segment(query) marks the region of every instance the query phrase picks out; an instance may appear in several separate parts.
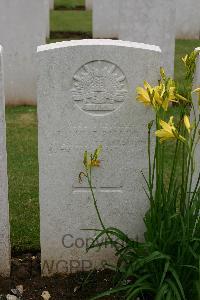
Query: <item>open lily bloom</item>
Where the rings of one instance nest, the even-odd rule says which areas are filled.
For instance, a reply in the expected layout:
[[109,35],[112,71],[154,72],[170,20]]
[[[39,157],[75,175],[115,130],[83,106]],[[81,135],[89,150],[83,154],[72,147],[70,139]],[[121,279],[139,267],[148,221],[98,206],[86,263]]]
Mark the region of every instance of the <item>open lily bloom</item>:
[[166,112],[171,102],[179,102],[176,98],[176,88],[173,80],[171,79],[167,79],[169,80],[161,80],[160,84],[154,87],[149,84],[149,83],[145,81],[144,83],[144,87],[138,87],[137,90],[137,98],[136,98],[139,102],[145,104],[143,105],[147,106],[151,105],[154,109],[158,110],[161,106]]
[[162,120],[160,120],[160,123],[161,129],[156,131],[155,133],[158,138],[159,138],[161,143],[167,140],[176,139],[177,141],[177,139],[185,143],[186,139],[178,133],[178,131],[175,126],[173,120],[173,116],[171,116],[169,121],[168,123]]

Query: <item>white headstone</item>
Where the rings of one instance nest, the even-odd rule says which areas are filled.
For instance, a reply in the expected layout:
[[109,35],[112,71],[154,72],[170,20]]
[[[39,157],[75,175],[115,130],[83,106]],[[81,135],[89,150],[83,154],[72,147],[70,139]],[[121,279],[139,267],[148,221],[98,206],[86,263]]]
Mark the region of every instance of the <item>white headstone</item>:
[[199,39],[200,37],[200,1],[198,0],[176,0],[176,37],[180,39]]
[[49,38],[50,36],[50,4],[49,0],[45,0],[45,5],[46,21],[46,38]]
[[165,1],[161,0],[151,0],[153,1],[145,0],[123,0],[120,4],[120,18],[119,39],[123,40],[132,41],[151,44],[160,46],[162,53],[162,66],[164,66],[169,76],[174,74],[174,65],[175,43],[175,7],[174,0],[169,0]]
[[85,4],[86,10],[92,10],[93,4],[93,0],[85,0]]
[[50,9],[53,10],[54,8],[54,0],[48,0],[50,5]]
[[119,8],[120,0],[93,0],[93,38],[118,38],[119,30],[119,19],[120,15],[119,12],[120,12]]
[[2,48],[0,45],[0,276],[7,277],[10,275],[10,231],[9,218],[8,195],[8,187],[7,168],[7,164],[6,141],[6,136],[5,113],[5,100],[4,96],[3,73],[2,49]]
[[[200,53],[197,58],[196,71],[194,85],[194,89],[199,88],[200,88]],[[197,180],[200,170],[200,141],[197,146],[196,153],[196,158],[195,162],[196,166],[195,165],[196,170],[195,175],[196,173],[195,179]],[[200,114],[200,104],[199,95],[195,93],[194,95],[193,93],[194,99],[195,108],[197,119]],[[198,48],[197,48],[194,50],[200,51],[200,47]]]
[[41,239],[42,274],[47,276],[56,273],[67,273],[101,267],[105,261],[111,262],[115,261],[113,251],[108,248],[86,252],[87,241],[95,234],[88,231],[84,231],[80,229],[101,228],[94,207],[86,179],[81,185],[78,180],[79,173],[83,168],[83,154],[86,149],[92,152],[99,144],[103,146],[102,160],[100,168],[94,170],[93,176],[96,196],[101,215],[106,225],[119,227],[132,237],[142,237],[144,228],[143,217],[148,207],[148,203],[143,188],[145,184],[140,170],[147,171],[147,124],[152,118],[151,109],[146,109],[136,101],[136,87],[143,84],[143,79],[155,84],[159,78],[160,54],[160,47],[129,42],[106,40],[84,40],[58,43],[38,47],[38,97],[40,189]]
[[12,104],[32,104],[36,103],[36,80],[35,59],[35,55],[38,45],[44,44],[46,39],[47,26],[46,9],[45,0],[36,0],[32,1],[22,0],[0,0],[0,42],[4,48],[5,92],[6,102]]

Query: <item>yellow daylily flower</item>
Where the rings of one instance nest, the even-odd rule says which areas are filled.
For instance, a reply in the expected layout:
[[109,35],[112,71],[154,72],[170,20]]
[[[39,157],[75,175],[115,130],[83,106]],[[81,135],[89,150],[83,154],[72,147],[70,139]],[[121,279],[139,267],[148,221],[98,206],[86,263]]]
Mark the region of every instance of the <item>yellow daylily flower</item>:
[[88,152],[86,151],[85,150],[84,157],[83,163],[86,169],[88,169],[92,167],[99,167],[100,165],[100,163],[99,156],[102,150],[102,146],[100,145],[94,152],[94,154],[92,154],[89,156],[90,158],[88,159]]
[[[145,82],[144,83],[144,88],[142,87],[138,87],[137,90],[137,100],[142,103],[146,106],[152,105],[154,109],[159,109],[161,106],[166,112],[171,102],[177,102],[176,97],[176,90],[174,82],[172,79],[167,79],[169,80],[159,82],[159,85],[152,87],[149,83]],[[162,78],[165,76],[164,69],[161,69]]]
[[153,101],[154,107],[158,107],[162,106],[162,102],[163,102],[162,96],[164,92],[161,86],[157,86],[154,88]]
[[170,102],[177,102],[176,97],[176,92],[175,94],[176,88],[174,87],[170,87],[168,91],[168,98]]
[[191,131],[191,126],[189,118],[186,114],[184,117],[184,122],[185,126],[188,131],[189,134]]
[[91,160],[88,162],[88,166],[91,167],[99,167],[100,165],[100,160]]
[[137,97],[136,98],[139,102],[144,104],[146,106],[152,105],[155,109],[156,108],[162,104],[162,100],[160,96],[160,88],[159,86],[153,87],[147,82],[145,80],[144,85],[144,89],[143,87],[139,87],[136,89],[137,93]]
[[192,91],[192,93],[197,92],[197,93],[200,92],[200,87],[198,88],[196,88],[196,89]]
[[99,167],[101,161],[99,160],[99,156],[102,150],[102,146],[100,145],[94,152],[94,154],[89,154],[89,156],[87,151],[84,152],[84,157],[83,162],[85,169],[85,170],[80,172],[79,175],[79,183],[81,183],[83,177],[87,177],[88,179],[88,171],[89,171],[94,167]]
[[144,88],[138,87],[137,90],[137,97],[136,99],[140,102],[144,104],[146,106],[150,105],[151,103],[150,98],[148,93]]
[[173,120],[173,116],[171,116],[169,121],[168,123],[162,120],[160,120],[160,126],[162,127],[161,129],[156,131],[155,134],[160,140],[161,143],[167,140],[174,139],[178,139],[183,142],[185,142],[185,138],[180,135],[175,127]]
[[188,54],[183,57],[182,60],[184,64],[186,71],[186,78],[189,79],[189,78],[192,79],[194,75],[196,67],[196,59],[199,54],[199,51],[193,50],[195,51],[192,51],[188,56]]
[[145,89],[149,90],[150,92],[154,89],[153,88],[147,81],[144,81],[144,85]]
[[144,104],[146,106],[151,105],[152,103],[151,98],[150,96],[153,90],[153,89],[148,82],[144,81],[144,88],[140,87],[139,87],[136,89],[137,93],[137,97],[136,99],[140,102]]
[[182,56],[182,60],[185,65],[187,65],[188,55],[187,53],[183,58]]
[[160,74],[162,79],[166,80],[166,75],[165,71],[163,67],[161,67],[160,70]]
[[181,95],[177,93],[176,94],[176,98],[182,101],[186,102],[190,102],[188,99]]
[[196,88],[196,89],[191,92],[193,93],[198,93],[198,100],[199,110],[200,108],[200,87],[198,88]]

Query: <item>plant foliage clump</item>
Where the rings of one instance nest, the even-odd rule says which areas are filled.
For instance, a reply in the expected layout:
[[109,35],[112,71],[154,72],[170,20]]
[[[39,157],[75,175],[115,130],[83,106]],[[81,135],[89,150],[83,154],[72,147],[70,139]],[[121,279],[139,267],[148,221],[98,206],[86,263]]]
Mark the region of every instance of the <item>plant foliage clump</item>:
[[[137,87],[137,100],[155,111],[155,119],[148,124],[148,153],[149,171],[148,178],[144,178],[146,185],[146,194],[149,200],[150,206],[144,218],[145,227],[144,242],[140,242],[131,239],[124,233],[117,228],[106,227],[99,212],[92,184],[92,168],[100,166],[100,155],[101,147],[95,150],[94,154],[89,155],[85,151],[84,158],[84,171],[80,173],[80,180],[87,178],[95,207],[102,228],[97,231],[96,237],[88,249],[101,246],[98,242],[102,236],[107,235],[106,243],[114,247],[118,258],[115,281],[112,289],[94,297],[96,299],[113,294],[122,294],[125,299],[144,299],[167,300],[200,300],[200,175],[195,163],[195,154],[200,138],[200,100],[191,96],[194,92],[200,99],[200,87],[192,92],[192,85],[195,69],[195,62],[199,53],[195,51],[183,58],[186,71],[185,78],[189,87],[182,95],[178,90],[176,82],[172,78],[167,78],[163,69],[161,69],[161,78],[156,87],[144,81],[144,87]],[[164,163],[168,157],[168,149],[166,145],[170,140],[173,154],[171,163]],[[152,132],[155,127],[155,148],[152,152]],[[176,115],[170,115],[170,111],[176,111]]]

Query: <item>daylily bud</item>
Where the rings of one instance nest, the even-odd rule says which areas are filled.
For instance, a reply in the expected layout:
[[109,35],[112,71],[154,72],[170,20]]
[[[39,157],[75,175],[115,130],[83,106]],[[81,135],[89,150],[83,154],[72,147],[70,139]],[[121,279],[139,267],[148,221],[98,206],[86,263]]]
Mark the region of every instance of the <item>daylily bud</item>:
[[148,129],[150,130],[152,128],[154,121],[155,120],[153,120],[149,122],[148,125]]
[[185,115],[184,118],[184,122],[185,126],[189,133],[191,132],[191,126],[190,121],[187,115]]

